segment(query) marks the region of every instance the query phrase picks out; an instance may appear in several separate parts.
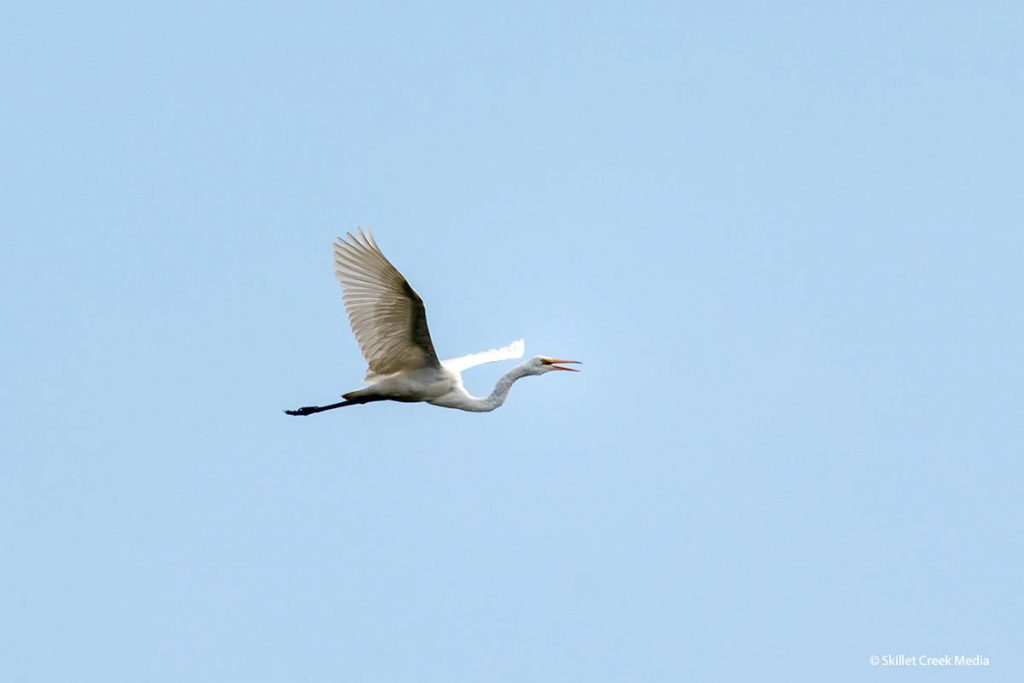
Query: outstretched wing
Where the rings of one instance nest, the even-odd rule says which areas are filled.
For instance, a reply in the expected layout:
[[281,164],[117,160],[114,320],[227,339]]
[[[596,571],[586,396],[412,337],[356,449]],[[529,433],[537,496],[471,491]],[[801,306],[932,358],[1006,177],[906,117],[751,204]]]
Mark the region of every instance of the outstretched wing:
[[492,362],[521,358],[524,354],[525,348],[524,340],[520,339],[504,347],[481,352],[442,361],[442,365],[446,368],[457,372],[461,372],[469,368]]
[[343,287],[345,305],[353,332],[369,367],[366,379],[426,367],[440,367],[429,333],[423,301],[402,275],[382,254],[368,231],[364,234],[360,228],[355,236],[348,232],[346,239],[339,238],[334,245],[335,275]]

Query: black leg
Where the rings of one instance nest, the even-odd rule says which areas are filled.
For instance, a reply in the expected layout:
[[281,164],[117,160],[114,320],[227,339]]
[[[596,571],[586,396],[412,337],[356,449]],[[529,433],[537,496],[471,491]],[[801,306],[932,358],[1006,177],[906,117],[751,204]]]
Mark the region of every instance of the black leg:
[[358,405],[376,401],[389,400],[383,397],[373,397],[369,398],[362,398],[351,400],[346,400],[333,404],[322,406],[308,406],[293,410],[285,410],[285,414],[296,416],[304,416],[342,407],[353,405]]
[[289,415],[299,416],[303,416],[337,408],[358,404],[356,401],[346,401],[348,400],[337,403],[323,406],[308,406],[293,410],[285,410],[284,412]]

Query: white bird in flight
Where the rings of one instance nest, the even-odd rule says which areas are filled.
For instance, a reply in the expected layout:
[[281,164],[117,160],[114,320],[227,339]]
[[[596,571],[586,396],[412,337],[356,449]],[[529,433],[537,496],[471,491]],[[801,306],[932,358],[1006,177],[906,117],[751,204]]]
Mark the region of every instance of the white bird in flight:
[[575,364],[580,362],[537,356],[519,364],[499,379],[489,397],[470,396],[462,384],[461,371],[490,362],[521,358],[524,353],[524,341],[520,339],[507,346],[444,361],[438,359],[429,333],[423,300],[381,252],[369,231],[364,234],[360,228],[355,236],[348,232],[347,239],[339,238],[334,245],[335,274],[344,291],[344,300],[352,329],[369,367],[365,375],[366,387],[343,394],[343,401],[325,406],[310,406],[284,411],[290,415],[308,415],[336,408],[385,400],[404,402],[425,402],[438,406],[474,412],[490,412],[503,404],[513,383],[521,378],[556,371],[578,371],[558,364]]

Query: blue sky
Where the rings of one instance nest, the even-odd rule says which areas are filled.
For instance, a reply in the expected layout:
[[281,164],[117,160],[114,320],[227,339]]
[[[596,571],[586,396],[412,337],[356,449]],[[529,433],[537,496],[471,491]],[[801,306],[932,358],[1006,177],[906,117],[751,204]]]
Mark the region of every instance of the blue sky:
[[[0,21],[3,306],[0,489],[0,679],[26,681],[905,680],[921,670],[871,668],[870,655],[986,655],[990,668],[929,671],[936,680],[1020,680],[1022,618],[1022,256],[1024,14],[1016,3],[714,3],[524,3],[513,7],[482,3],[167,3],[8,3]],[[376,404],[299,419],[280,413],[358,388],[364,369],[331,271],[330,242],[358,225],[372,227],[382,248],[423,296],[440,355],[462,355],[526,337],[527,353],[583,359],[585,372],[523,380],[500,411],[482,416],[418,405]],[[469,371],[467,386],[484,394],[508,364]]]

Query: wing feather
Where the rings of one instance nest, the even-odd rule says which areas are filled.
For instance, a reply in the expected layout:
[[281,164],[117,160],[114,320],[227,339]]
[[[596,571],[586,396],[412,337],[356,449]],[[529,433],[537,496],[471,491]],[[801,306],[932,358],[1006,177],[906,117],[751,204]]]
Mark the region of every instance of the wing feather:
[[488,363],[504,360],[517,359],[523,357],[525,350],[524,339],[519,339],[504,347],[481,352],[442,361],[442,365],[446,368],[457,372],[461,372],[469,368]]
[[367,379],[403,371],[440,366],[429,332],[423,300],[382,253],[370,234],[359,229],[354,237],[350,232],[345,239],[339,238],[334,245],[335,274],[344,291],[344,301],[353,332],[368,364]]

